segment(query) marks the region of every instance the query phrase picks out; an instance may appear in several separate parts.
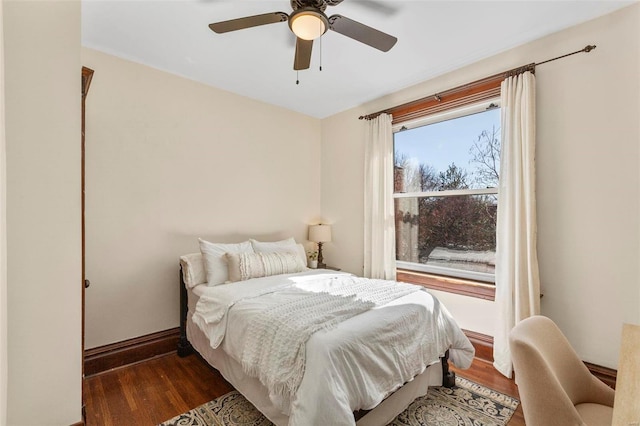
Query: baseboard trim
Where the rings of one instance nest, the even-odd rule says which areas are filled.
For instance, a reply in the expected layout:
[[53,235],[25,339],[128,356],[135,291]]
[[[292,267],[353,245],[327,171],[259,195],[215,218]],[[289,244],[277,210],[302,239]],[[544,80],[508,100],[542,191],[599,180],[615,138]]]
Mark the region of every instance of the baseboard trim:
[[139,337],[91,349],[85,350],[84,355],[84,372],[85,376],[91,376],[105,371],[146,360],[176,351],[180,332],[179,328],[174,328]]
[[617,370],[612,369],[583,361],[584,363],[592,374],[609,386],[614,389],[616,388]]
[[[475,348],[475,358],[479,359],[486,362],[493,363],[493,337],[491,336],[463,329],[462,330]],[[586,366],[592,374],[609,386],[615,389],[617,376],[617,371],[613,369],[586,362],[583,361]]]
[[491,363],[494,361],[493,356],[493,337],[491,336],[468,330],[462,330],[467,337],[475,348],[475,358]]

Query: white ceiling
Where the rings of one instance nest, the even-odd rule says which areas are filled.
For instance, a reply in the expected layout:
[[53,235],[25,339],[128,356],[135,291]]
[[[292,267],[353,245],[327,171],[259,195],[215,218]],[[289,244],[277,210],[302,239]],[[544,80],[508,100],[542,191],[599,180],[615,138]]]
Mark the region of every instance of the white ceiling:
[[[161,0],[82,0],[82,45],[195,80],[222,89],[319,118],[323,118],[546,35],[621,8],[633,1],[539,1],[443,1],[345,0],[341,5],[326,8],[326,15],[340,14],[395,36],[399,42],[389,52],[384,53],[329,30],[322,38],[322,72],[318,70],[320,56],[319,42],[315,41],[311,69],[299,73],[300,84],[296,85],[296,73],[293,69],[294,37],[285,22],[216,35],[208,27],[209,23],[275,11],[291,13],[290,0]],[[582,40],[574,47],[578,50],[598,40]],[[548,59],[531,57],[531,61]]]

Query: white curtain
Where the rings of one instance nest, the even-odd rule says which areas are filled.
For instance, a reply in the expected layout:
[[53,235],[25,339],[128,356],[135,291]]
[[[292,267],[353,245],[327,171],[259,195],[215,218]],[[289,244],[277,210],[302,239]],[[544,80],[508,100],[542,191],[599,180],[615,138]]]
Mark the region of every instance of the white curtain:
[[396,274],[395,255],[395,243],[393,186],[394,180],[392,117],[387,114],[382,114],[377,117],[368,121],[365,153],[364,224],[364,276],[382,279],[395,279]]
[[494,367],[508,378],[512,376],[512,365],[508,339],[509,333],[515,324],[527,317],[538,314],[540,310],[540,290],[536,244],[537,234],[535,192],[535,77],[530,71],[508,78],[501,84],[501,123],[502,127],[501,162],[497,224],[496,273],[496,305],[498,313],[498,320],[494,341]]
[[[4,52],[3,48],[4,44],[2,27],[0,26],[0,425],[5,425],[7,421],[7,358],[8,354],[7,341],[7,284],[6,261],[6,166],[5,133],[4,90]],[[3,2],[0,2],[0,25],[3,22]]]

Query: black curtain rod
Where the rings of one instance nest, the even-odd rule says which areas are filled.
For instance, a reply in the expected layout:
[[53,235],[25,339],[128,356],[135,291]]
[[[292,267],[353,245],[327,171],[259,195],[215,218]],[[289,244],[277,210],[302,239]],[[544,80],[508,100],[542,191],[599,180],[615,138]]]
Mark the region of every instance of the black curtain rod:
[[579,53],[583,52],[588,53],[593,50],[598,46],[595,45],[587,45],[586,47],[580,50],[560,56],[540,62],[535,64],[536,66],[540,65],[560,59]]
[[[544,64],[583,52],[588,53],[595,49],[597,45],[587,45],[582,49],[563,55],[537,63],[533,63],[528,65],[523,66],[504,72],[458,87],[426,97],[423,99],[434,98],[439,100],[444,93],[458,91],[481,81],[488,80],[496,77],[503,76],[505,78],[523,73],[527,71],[535,72],[535,67]],[[364,119],[369,120],[375,118],[381,114],[386,113],[393,109],[402,107],[417,101],[412,101],[407,103],[403,104],[374,113],[359,117],[360,120]]]

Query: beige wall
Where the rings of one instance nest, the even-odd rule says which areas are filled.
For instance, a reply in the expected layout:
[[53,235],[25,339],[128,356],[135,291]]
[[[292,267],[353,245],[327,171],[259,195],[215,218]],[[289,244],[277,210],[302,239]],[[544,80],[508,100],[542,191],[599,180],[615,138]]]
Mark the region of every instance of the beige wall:
[[[540,66],[537,70],[537,152],[538,246],[541,278],[543,289],[542,312],[556,321],[585,360],[609,367],[617,366],[622,322],[640,322],[640,272],[637,266],[640,255],[640,173],[640,132],[639,128],[640,106],[640,5],[636,4],[596,20],[574,27],[329,118],[322,120],[322,214],[334,224],[335,243],[326,245],[327,260],[355,273],[363,272],[363,168],[365,123],[358,120],[358,116],[422,97],[527,63],[538,62],[579,49],[588,44],[597,44],[597,50]],[[494,303],[437,292],[463,328],[492,335],[495,321]]]
[[307,223],[317,219],[320,209],[320,120],[255,101],[90,49],[82,49],[82,62],[95,72],[87,100],[86,147],[87,170],[86,245],[87,275],[92,284],[86,293],[86,347],[90,348],[179,326],[178,255],[198,251],[197,236],[220,242],[238,242],[249,237],[271,240],[293,236],[300,242],[306,242]]
[[7,170],[8,334],[8,425],[68,425],[81,421],[81,276],[80,213],[80,5],[78,1],[23,2],[5,1],[4,10]]

